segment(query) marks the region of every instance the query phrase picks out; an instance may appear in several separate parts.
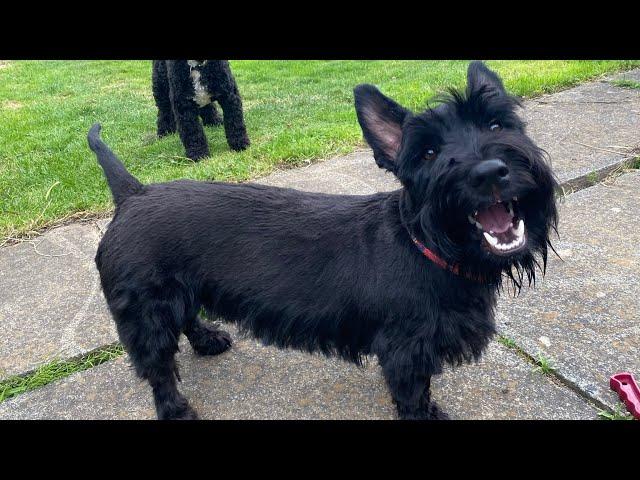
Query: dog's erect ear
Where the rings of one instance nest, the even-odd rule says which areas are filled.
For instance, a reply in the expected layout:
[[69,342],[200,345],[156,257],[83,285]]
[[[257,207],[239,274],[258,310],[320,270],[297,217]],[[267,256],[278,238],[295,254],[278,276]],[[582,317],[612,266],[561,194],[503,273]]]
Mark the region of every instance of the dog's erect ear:
[[502,82],[496,73],[488,69],[484,63],[480,61],[474,61],[469,64],[467,74],[467,87],[469,92],[477,91],[484,87],[485,91],[492,91],[501,94],[506,93]]
[[365,139],[373,151],[375,160],[379,167],[384,168],[392,172],[397,170],[397,157],[400,150],[402,139],[402,126],[405,119],[411,112],[384,95],[375,87],[371,85],[363,84],[354,88],[355,106],[358,120]]

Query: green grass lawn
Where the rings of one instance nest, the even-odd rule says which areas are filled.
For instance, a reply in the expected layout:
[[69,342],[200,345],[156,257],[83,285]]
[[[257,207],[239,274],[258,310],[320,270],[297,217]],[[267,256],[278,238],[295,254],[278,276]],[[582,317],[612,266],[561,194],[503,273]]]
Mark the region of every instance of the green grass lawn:
[[[412,109],[422,109],[430,97],[450,85],[463,86],[467,61],[233,61],[232,66],[243,98],[247,127],[253,146],[240,153],[228,151],[222,127],[206,129],[212,157],[195,164],[184,157],[184,151],[177,134],[158,140],[155,136],[155,108],[150,86],[151,62],[144,61],[0,61],[0,243],[78,213],[107,212],[111,207],[110,196],[101,171],[86,144],[86,134],[91,124],[99,120],[103,125],[103,137],[123,160],[132,173],[145,182],[184,178],[211,180],[241,181],[264,175],[279,165],[295,166],[303,162],[348,152],[363,144],[352,104],[352,87],[363,82],[376,84],[384,92]],[[508,89],[517,95],[532,96],[554,91],[603,74],[639,66],[639,61],[489,61],[489,66],[501,74]]]

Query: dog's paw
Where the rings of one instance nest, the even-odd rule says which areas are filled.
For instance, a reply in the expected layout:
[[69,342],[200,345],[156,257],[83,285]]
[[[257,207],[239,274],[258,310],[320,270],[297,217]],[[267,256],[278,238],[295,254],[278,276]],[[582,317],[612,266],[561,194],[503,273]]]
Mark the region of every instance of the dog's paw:
[[219,330],[209,326],[198,329],[197,336],[192,336],[189,340],[192,347],[197,354],[202,355],[217,355],[229,349],[232,344],[232,338],[229,333],[223,330]]
[[236,151],[240,151],[244,150],[250,146],[250,142],[248,138],[245,136],[243,137],[233,138],[228,141],[229,145],[231,149]]
[[197,161],[201,159],[209,157],[209,153],[208,149],[192,149],[186,151],[186,156],[190,159],[194,161]]
[[174,420],[199,420],[199,417],[197,413],[192,407],[188,406],[187,408],[174,418]]
[[398,407],[398,415],[401,420],[449,420],[450,418],[436,403],[432,401],[426,407],[422,407],[418,409],[410,409]]
[[165,418],[168,420],[198,420],[199,418],[196,411],[190,406],[188,404],[185,409],[181,410],[174,415],[169,418]]
[[186,399],[181,398],[176,403],[169,405],[165,404],[162,409],[158,411],[158,419],[163,420],[198,420],[199,418],[197,413],[189,404]]
[[433,420],[449,420],[450,418],[448,414],[440,409],[440,407],[434,402],[430,402],[428,408],[427,407],[428,413],[427,411],[428,418],[426,419]]

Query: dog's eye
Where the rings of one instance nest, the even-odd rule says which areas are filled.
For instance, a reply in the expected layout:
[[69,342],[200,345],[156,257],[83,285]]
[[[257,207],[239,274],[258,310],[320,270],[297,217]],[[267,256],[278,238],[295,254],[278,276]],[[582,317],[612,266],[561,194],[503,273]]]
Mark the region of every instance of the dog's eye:
[[494,132],[496,132],[502,130],[502,126],[500,122],[496,121],[492,121],[490,124],[489,129]]
[[437,153],[436,149],[432,148],[428,148],[430,149],[427,149],[424,155],[424,159],[427,160],[433,160],[436,158],[437,154]]

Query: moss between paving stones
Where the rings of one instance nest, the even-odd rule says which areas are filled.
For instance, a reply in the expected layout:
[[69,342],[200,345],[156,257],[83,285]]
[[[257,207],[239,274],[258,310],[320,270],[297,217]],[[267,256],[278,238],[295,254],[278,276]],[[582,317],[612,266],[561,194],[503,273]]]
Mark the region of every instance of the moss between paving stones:
[[119,344],[115,344],[95,351],[76,359],[52,361],[39,367],[34,371],[28,374],[10,377],[0,382],[0,402],[12,397],[43,386],[48,384],[54,381],[68,376],[74,373],[83,371],[119,357],[124,354],[124,348]]

